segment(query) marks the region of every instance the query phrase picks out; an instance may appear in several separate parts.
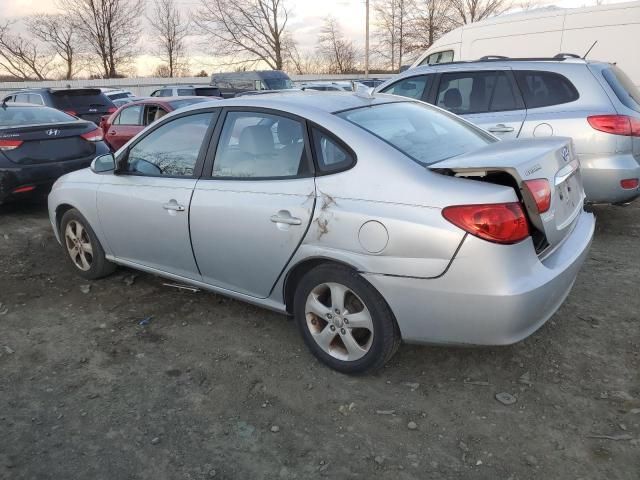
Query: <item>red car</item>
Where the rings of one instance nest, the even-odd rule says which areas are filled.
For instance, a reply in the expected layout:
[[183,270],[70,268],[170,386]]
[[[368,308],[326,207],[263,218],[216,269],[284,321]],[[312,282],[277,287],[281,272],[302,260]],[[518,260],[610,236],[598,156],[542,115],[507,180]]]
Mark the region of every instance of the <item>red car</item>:
[[195,103],[210,101],[215,98],[196,96],[182,96],[180,97],[166,97],[146,99],[126,104],[122,106],[111,115],[102,117],[100,125],[104,134],[104,140],[114,152],[120,148],[133,137],[153,122],[170,112]]

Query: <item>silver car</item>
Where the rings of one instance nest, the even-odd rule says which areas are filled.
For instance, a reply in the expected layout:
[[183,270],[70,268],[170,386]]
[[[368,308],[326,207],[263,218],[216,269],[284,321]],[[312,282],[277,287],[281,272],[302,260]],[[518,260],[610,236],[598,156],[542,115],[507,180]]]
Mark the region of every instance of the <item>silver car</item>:
[[412,68],[379,86],[376,91],[417,98],[460,115],[502,139],[525,138],[544,138],[552,136],[565,136],[573,139],[581,165],[587,200],[592,203],[628,203],[640,194],[640,92],[621,69],[612,64],[562,56],[553,59],[525,60],[499,58],[475,62],[460,62]]
[[84,278],[97,279],[124,265],[226,295],[294,316],[307,345],[320,360],[343,373],[379,368],[394,354],[401,340],[418,343],[500,345],[515,343],[538,329],[557,310],[569,292],[589,248],[594,229],[594,217],[583,209],[584,196],[578,163],[569,138],[503,142],[448,112],[419,102],[388,95],[366,97],[351,93],[302,92],[246,97],[194,105],[164,117],[135,137],[114,155],[97,157],[90,168],[61,177],[49,195],[49,212],[54,231],[72,265]]

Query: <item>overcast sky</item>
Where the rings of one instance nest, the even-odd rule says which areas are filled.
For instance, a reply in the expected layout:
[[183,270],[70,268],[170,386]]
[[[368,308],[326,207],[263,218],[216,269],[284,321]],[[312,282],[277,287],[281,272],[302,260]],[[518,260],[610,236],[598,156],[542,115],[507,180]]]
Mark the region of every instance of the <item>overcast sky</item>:
[[[364,45],[365,25],[365,0],[287,0],[292,15],[290,19],[291,32],[302,49],[309,49],[314,47],[324,16],[331,14],[338,19],[345,34],[359,45]],[[35,13],[52,13],[56,11],[54,0],[0,0],[0,20],[12,18],[17,18]],[[159,63],[158,59],[144,55],[137,61],[138,74],[149,74],[154,65]],[[558,0],[551,3],[565,8],[595,5],[597,0]],[[199,0],[176,0],[184,7],[185,11],[194,11],[199,4]],[[211,65],[197,65],[204,61],[204,57],[197,55],[192,55],[194,69],[204,68],[210,72]],[[616,3],[624,0],[605,0],[604,3]],[[553,0],[540,0],[540,3],[548,4]],[[154,0],[146,0],[149,5]]]

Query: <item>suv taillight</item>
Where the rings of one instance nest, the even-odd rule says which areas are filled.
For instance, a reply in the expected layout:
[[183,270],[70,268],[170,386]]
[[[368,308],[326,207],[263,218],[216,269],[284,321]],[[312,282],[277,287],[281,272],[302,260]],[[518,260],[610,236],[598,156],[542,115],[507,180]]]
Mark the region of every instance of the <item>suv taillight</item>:
[[86,140],[91,142],[95,142],[102,141],[103,139],[103,133],[102,129],[98,128],[95,129],[91,131],[80,135],[80,136]]
[[524,183],[534,199],[539,213],[543,213],[549,210],[551,202],[551,190],[547,179],[535,179],[531,180],[526,180]]
[[623,115],[595,115],[587,117],[587,120],[591,127],[597,130],[612,134],[626,136],[633,136],[640,137],[640,120],[636,118]]
[[529,236],[529,229],[526,217],[519,202],[510,203],[467,205],[450,206],[443,209],[442,214],[445,219],[474,236],[493,242],[503,244],[513,244],[521,241]]

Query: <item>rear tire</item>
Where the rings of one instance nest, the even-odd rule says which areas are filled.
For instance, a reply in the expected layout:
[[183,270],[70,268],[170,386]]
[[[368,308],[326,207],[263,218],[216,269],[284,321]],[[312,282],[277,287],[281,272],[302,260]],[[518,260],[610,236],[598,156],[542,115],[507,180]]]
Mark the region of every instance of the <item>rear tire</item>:
[[104,250],[89,223],[76,209],[70,209],[63,216],[60,223],[60,235],[63,246],[68,258],[76,271],[79,275],[87,279],[92,280],[98,279],[109,275],[115,271],[116,265],[106,259]]
[[401,338],[394,316],[386,302],[376,289],[355,271],[345,266],[334,264],[324,264],[313,269],[304,275],[297,286],[294,297],[294,312],[295,320],[307,346],[316,357],[326,365],[340,372],[351,374],[377,370],[384,366],[396,352],[400,344]]

